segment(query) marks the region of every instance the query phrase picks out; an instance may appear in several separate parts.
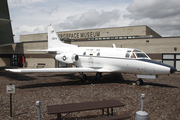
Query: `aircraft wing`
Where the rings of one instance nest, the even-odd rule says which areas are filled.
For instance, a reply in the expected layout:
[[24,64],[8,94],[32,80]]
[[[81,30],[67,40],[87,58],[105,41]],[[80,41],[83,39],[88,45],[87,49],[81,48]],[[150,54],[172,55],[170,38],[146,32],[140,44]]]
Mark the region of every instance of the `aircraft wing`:
[[6,71],[15,72],[112,72],[112,71],[107,69],[101,68],[37,68],[33,69],[5,69]]

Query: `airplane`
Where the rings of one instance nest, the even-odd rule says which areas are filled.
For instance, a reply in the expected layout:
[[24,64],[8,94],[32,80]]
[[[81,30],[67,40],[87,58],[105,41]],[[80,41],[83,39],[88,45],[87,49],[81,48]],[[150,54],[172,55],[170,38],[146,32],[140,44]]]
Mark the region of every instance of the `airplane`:
[[177,69],[171,66],[152,60],[151,59],[147,54],[142,51],[137,49],[127,48],[116,48],[115,44],[113,44],[113,47],[80,47],[76,45],[69,44],[61,42],[61,41],[57,34],[54,30],[51,24],[48,27],[48,49],[44,50],[29,50],[32,51],[40,51],[48,53],[53,55],[55,60],[65,63],[70,63],[74,65],[76,67],[68,68],[46,68],[24,69],[6,69],[7,71],[16,72],[75,72],[79,73],[80,76],[82,81],[87,81],[87,76],[83,73],[86,72],[92,72],[96,73],[96,76],[99,80],[102,76],[102,73],[118,72],[123,73],[129,73],[137,75],[138,80],[136,82],[137,85],[142,85],[143,83],[143,78],[146,79],[156,79],[157,75],[171,74],[177,71]]

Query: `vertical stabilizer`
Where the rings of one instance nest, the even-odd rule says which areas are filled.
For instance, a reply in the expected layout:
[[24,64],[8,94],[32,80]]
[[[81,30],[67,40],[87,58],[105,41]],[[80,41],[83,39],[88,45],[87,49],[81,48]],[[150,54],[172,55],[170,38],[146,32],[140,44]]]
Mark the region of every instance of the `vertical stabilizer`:
[[48,29],[48,49],[53,48],[69,47],[77,47],[79,46],[64,43],[62,42],[61,41],[58,36],[56,32],[54,30],[51,24],[50,26],[49,24]]

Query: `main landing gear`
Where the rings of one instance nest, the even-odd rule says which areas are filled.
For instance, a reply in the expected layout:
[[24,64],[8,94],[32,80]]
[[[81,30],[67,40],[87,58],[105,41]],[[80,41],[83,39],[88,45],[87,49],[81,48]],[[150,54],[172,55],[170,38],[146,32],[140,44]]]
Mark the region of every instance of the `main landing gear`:
[[85,74],[81,73],[79,73],[79,77],[80,76],[82,82],[85,82],[87,80],[87,76]]
[[144,82],[143,81],[140,77],[136,82],[136,85],[143,85]]
[[[79,75],[81,79],[82,82],[85,82],[87,80],[87,76],[81,72],[80,74],[79,72]],[[102,77],[102,73],[98,72],[96,74],[96,78],[99,79],[103,78]]]

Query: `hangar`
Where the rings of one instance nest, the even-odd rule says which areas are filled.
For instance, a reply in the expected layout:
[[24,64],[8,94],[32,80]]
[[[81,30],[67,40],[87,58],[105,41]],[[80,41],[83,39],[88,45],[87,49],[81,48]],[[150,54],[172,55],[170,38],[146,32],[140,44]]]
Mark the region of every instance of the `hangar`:
[[[154,60],[168,64],[177,68],[178,71],[180,71],[180,37],[163,37],[157,33],[149,27],[145,25],[140,26],[136,26],[118,27],[112,28],[90,29],[84,30],[68,31],[56,32],[61,40],[66,43],[78,45],[81,47],[112,47],[113,42],[117,47],[128,48],[134,48],[139,49],[143,51]],[[40,49],[47,49],[47,37],[48,39],[47,33],[41,33],[37,34],[21,35],[20,38],[20,43],[16,43],[11,45],[0,47],[0,66],[14,66],[19,67],[36,68],[43,67],[47,68],[56,67],[68,67],[72,66],[68,64],[68,65],[55,60],[54,57],[50,55],[43,52],[33,52],[27,50]]]

